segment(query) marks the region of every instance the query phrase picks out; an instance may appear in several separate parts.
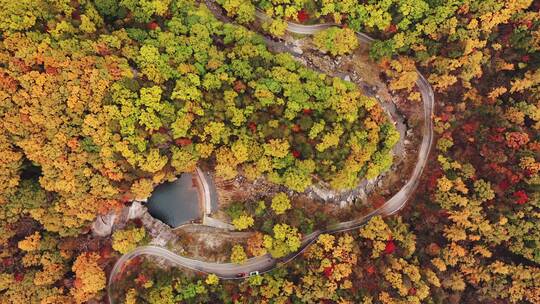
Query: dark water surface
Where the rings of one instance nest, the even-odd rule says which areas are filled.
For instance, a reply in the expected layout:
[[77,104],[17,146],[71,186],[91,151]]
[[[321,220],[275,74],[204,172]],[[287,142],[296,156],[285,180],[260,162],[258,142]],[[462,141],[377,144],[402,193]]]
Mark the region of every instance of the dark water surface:
[[197,188],[194,187],[192,180],[193,175],[185,173],[181,175],[176,181],[162,184],[155,189],[148,201],[146,205],[151,215],[174,228],[192,220],[200,218],[203,211],[199,209]]

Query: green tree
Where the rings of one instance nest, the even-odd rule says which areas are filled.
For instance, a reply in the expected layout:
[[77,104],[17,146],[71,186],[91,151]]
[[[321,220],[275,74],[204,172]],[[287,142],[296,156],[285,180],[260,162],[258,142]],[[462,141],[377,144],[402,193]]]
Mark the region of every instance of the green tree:
[[112,238],[113,243],[112,244],[113,249],[121,253],[121,254],[125,254],[135,249],[139,244],[146,236],[146,232],[144,227],[139,228],[133,228],[129,229],[117,230],[113,233]]
[[150,21],[152,16],[156,15],[159,16],[163,16],[168,10],[172,0],[120,0],[120,5],[130,10],[133,14],[136,20],[140,22],[146,22]]
[[263,239],[263,245],[273,257],[278,258],[285,256],[290,253],[295,252],[300,247],[301,243],[301,237],[297,229],[286,224],[276,224],[273,228],[273,237],[269,235],[265,235]]
[[237,21],[243,24],[249,23],[255,20],[255,13],[256,9],[254,5],[250,1],[232,0],[221,0],[217,3],[221,4],[226,11],[228,16],[236,18]]
[[234,219],[233,220],[232,222],[236,230],[244,230],[249,228],[254,225],[254,221],[253,217],[246,215],[240,215],[240,216]]
[[315,45],[320,49],[328,52],[334,56],[342,55],[351,53],[358,47],[359,43],[355,33],[352,29],[348,28],[341,28],[334,27],[318,32],[314,35],[313,41]]
[[247,259],[247,254],[246,254],[243,246],[241,245],[234,245],[232,248],[231,258],[231,262],[234,263],[239,264],[243,264]]
[[275,213],[279,215],[284,213],[291,208],[291,203],[287,195],[287,194],[281,192],[277,194],[272,198],[271,207],[274,211]]

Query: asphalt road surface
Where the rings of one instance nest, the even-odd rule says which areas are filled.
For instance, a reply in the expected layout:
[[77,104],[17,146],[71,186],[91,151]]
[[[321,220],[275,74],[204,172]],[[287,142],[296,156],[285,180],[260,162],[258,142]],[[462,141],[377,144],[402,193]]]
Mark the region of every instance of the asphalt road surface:
[[[320,234],[341,232],[356,229],[362,226],[372,217],[378,215],[386,216],[391,215],[399,211],[413,195],[426,165],[433,142],[433,127],[432,118],[434,107],[434,94],[430,85],[419,72],[416,84],[422,96],[424,115],[423,138],[419,149],[417,163],[410,177],[402,188],[379,208],[371,213],[361,218],[336,224],[323,231],[316,231],[304,237],[299,251],[283,258],[275,259],[268,255],[248,259],[244,264],[224,263],[211,263],[183,257],[163,248],[155,246],[147,246],[139,247],[131,252],[124,255],[117,261],[111,272],[108,286],[110,304],[114,303],[110,297],[110,290],[123,266],[126,262],[135,257],[142,255],[154,256],[166,259],[179,266],[205,273],[212,273],[223,279],[238,279],[238,274],[244,274],[248,277],[250,272],[256,271],[263,273],[271,270],[279,263],[286,263],[292,260],[302,253],[312,243],[317,239]],[[289,22],[288,31],[292,33],[310,35],[335,25],[334,24],[302,25]],[[357,33],[359,39],[366,44],[374,40],[363,33]],[[256,16],[261,19],[270,17],[259,11]]]

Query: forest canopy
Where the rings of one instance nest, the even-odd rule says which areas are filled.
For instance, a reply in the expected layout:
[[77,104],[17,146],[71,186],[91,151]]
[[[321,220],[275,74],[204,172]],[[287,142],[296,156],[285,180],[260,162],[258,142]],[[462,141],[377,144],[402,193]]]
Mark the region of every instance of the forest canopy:
[[[322,234],[297,258],[262,275],[254,275],[243,280],[225,281],[212,274],[191,273],[184,269],[156,270],[156,263],[134,259],[120,285],[123,303],[540,303],[540,3],[532,0],[390,0],[374,1],[336,0],[215,0],[226,16],[239,24],[220,22],[205,5],[193,0],[0,0],[0,303],[104,303],[107,274],[117,257],[145,243],[150,235],[137,219],[105,239],[91,235],[90,226],[95,218],[149,197],[156,186],[204,163],[220,178],[228,181],[240,176],[250,181],[262,178],[288,191],[229,210],[235,229],[250,235],[246,245],[230,245],[230,261],[239,264],[266,253],[279,258],[295,253],[302,246],[303,236],[313,232],[316,221],[334,223],[338,220],[299,207],[292,197],[321,180],[335,189],[352,188],[362,180],[375,178],[392,167],[392,150],[401,137],[376,98],[368,96],[353,83],[312,70],[287,53],[271,53],[266,42],[285,43],[289,21],[302,25],[331,23],[337,26],[315,34],[311,43],[336,63],[358,46],[355,32],[365,32],[375,39],[368,52],[383,71],[379,76],[394,94],[412,105],[421,98],[416,86],[419,69],[434,89],[436,104],[434,117],[435,144],[417,190],[399,216],[372,217],[362,228],[339,234]],[[262,34],[256,34],[257,11],[270,17],[261,22]]]
[[[77,5],[33,1],[9,5],[10,12],[19,12],[24,23],[3,19],[4,37],[0,45],[2,85],[2,147],[8,157],[3,166],[3,193],[7,197],[23,190],[20,176],[29,168],[39,168],[39,186],[49,194],[48,201],[26,211],[49,230],[66,235],[75,234],[98,214],[116,207],[126,200],[147,198],[154,186],[175,175],[192,171],[200,161],[214,162],[217,175],[229,180],[240,174],[252,179],[265,176],[271,181],[301,192],[313,183],[314,175],[337,187],[352,188],[363,178],[373,178],[389,168],[392,162],[391,150],[399,136],[374,98],[367,97],[352,83],[318,73],[299,64],[288,54],[272,54],[266,47],[263,38],[241,27],[217,21],[209,11],[188,1],[154,1],[143,9],[137,1],[84,2]],[[41,14],[31,15],[41,6],[45,7]]]

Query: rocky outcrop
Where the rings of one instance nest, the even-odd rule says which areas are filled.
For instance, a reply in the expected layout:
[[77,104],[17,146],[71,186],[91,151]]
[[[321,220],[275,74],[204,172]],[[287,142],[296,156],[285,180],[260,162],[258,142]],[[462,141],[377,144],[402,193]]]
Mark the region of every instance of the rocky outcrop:
[[98,216],[92,225],[92,232],[95,236],[104,237],[110,236],[115,230],[124,228],[130,220],[140,219],[151,239],[150,245],[164,246],[175,239],[175,235],[171,227],[151,216],[142,202],[135,201],[129,206],[125,207],[118,213],[112,212],[106,215]]

